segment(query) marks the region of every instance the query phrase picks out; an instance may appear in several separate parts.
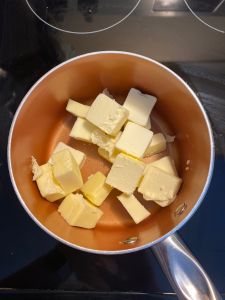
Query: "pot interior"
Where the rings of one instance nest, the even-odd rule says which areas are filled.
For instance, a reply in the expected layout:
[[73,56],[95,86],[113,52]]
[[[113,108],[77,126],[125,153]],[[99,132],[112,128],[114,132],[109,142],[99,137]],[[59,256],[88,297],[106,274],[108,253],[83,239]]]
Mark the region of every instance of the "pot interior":
[[[192,93],[177,77],[155,62],[133,55],[118,53],[99,53],[72,60],[55,69],[42,79],[35,86],[27,95],[15,122],[12,133],[10,155],[13,178],[17,190],[29,213],[53,234],[72,245],[84,247],[93,250],[114,251],[135,248],[152,242],[166,234],[179,224],[192,210],[199,198],[205,186],[209,171],[211,156],[210,136],[205,118]],[[75,140],[68,136],[75,120],[73,116],[66,112],[65,108],[69,97],[89,105],[104,88],[108,88],[111,94],[122,103],[131,87],[156,96],[158,100],[152,114],[152,131],[176,136],[174,144],[169,142],[167,152],[174,158],[179,175],[183,180],[183,184],[175,201],[166,208],[161,208],[152,202],[143,200],[140,194],[135,194],[138,198],[152,214],[148,219],[138,225],[133,222],[115,196],[120,193],[114,190],[101,207],[104,215],[95,229],[87,230],[69,226],[57,212],[57,208],[60,202],[51,203],[41,197],[37,188],[36,183],[32,181],[31,164],[31,154],[42,164],[46,162],[57,142],[62,141],[86,153],[88,158],[81,172],[85,181],[90,174],[99,170],[106,174],[112,164],[99,157],[96,146]],[[137,241],[133,243],[123,243],[123,241],[131,237],[138,237]],[[167,153],[152,156],[149,160],[155,160]]]

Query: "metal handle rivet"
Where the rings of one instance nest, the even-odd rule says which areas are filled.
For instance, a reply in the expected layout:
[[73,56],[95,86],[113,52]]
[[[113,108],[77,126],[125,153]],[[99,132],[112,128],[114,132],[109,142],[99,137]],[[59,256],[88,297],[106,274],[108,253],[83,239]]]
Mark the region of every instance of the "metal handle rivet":
[[174,213],[176,217],[181,216],[187,208],[187,204],[185,202],[181,204],[180,204],[176,209]]

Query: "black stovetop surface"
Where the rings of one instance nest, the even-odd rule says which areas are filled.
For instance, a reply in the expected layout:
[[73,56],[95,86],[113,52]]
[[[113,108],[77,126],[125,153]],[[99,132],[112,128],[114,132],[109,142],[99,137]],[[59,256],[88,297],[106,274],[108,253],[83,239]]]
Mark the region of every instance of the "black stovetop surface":
[[[40,229],[26,214],[16,197],[9,179],[6,156],[8,132],[15,111],[22,98],[34,82],[49,69],[66,59],[79,54],[99,50],[125,50],[147,55],[163,62],[185,79],[199,96],[208,113],[212,123],[216,144],[216,154],[215,167],[212,182],[206,197],[198,211],[179,233],[210,276],[221,293],[225,293],[225,167],[225,36],[212,30],[197,22],[189,13],[184,13],[183,17],[186,24],[183,28],[175,27],[171,16],[166,21],[164,15],[160,19],[147,13],[144,7],[147,1],[143,1],[134,13],[125,21],[112,29],[89,35],[78,35],[62,32],[51,28],[36,18],[27,6],[26,1],[2,0],[0,6],[0,190],[1,194],[0,201],[0,298],[5,299],[17,298],[22,299],[145,299],[172,299],[176,298],[171,288],[151,251],[147,250],[132,254],[117,256],[107,256],[82,253],[57,242]],[[188,35],[188,23],[197,29]],[[177,24],[180,22],[181,15],[174,14]],[[167,35],[168,25],[170,29],[170,43]],[[130,30],[134,34],[126,35]],[[183,34],[183,42],[180,41]]]

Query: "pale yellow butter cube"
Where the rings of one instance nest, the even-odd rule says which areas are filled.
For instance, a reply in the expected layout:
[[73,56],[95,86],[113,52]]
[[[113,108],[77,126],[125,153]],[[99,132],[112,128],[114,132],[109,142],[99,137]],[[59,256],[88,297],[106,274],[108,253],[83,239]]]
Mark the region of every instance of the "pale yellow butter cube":
[[85,199],[84,200],[83,195],[79,194],[69,194],[62,202],[59,207],[58,210],[59,212],[69,225],[75,226],[88,229],[94,228],[99,220],[103,214],[101,210],[90,203]]
[[150,117],[149,117],[147,122],[144,127],[150,130],[151,128],[151,122]]
[[109,157],[112,156],[113,153],[115,148],[115,144],[116,142],[119,138],[122,132],[121,131],[115,136],[117,137],[113,137],[106,134],[101,130],[99,129],[97,129],[93,131],[91,135],[92,143],[97,145],[101,148],[108,152]]
[[69,136],[75,139],[80,140],[91,143],[91,136],[92,132],[97,128],[95,126],[85,119],[81,118],[78,117],[74,124]]
[[115,146],[114,139],[110,136],[106,134],[102,131],[99,129],[97,129],[92,132],[91,137],[92,143],[95,144],[109,153],[109,156],[111,156],[114,150]]
[[49,171],[52,171],[52,168],[50,163],[45,163],[47,164],[44,164],[40,166],[42,174],[43,174]]
[[128,120],[145,127],[148,122],[149,117],[154,106],[157,100],[156,97],[146,94],[141,93],[138,89],[131,88],[123,105],[129,111],[129,115]]
[[[53,151],[53,154],[56,153],[65,149],[68,149],[80,168],[83,166],[86,159],[86,154],[80,151],[73,148],[74,147],[69,146],[62,142],[59,142],[56,146]],[[50,164],[52,161],[50,157],[49,162]]]
[[149,167],[142,180],[138,189],[139,192],[142,193],[145,200],[150,200],[155,201],[153,200],[162,201],[167,201],[172,199],[176,196],[179,189],[181,185],[182,181],[181,179],[177,177],[167,173],[154,166],[149,166]]
[[163,201],[155,201],[157,200],[153,201],[160,206],[163,207],[169,206],[173,201],[174,203],[174,201],[176,197],[173,198],[169,200]]
[[80,188],[83,184],[83,181],[79,167],[75,160],[68,149],[66,149],[59,152],[53,154],[52,157],[53,167],[52,165],[53,170],[53,174],[56,179],[59,183],[65,192],[67,194],[68,194],[75,191]]
[[130,122],[128,122],[125,127],[124,130],[115,145],[117,149],[128,154],[137,158],[142,158],[144,155],[146,150],[151,142],[153,136],[153,132],[137,124]]
[[115,101],[107,96],[103,94],[99,94],[92,104],[87,114],[86,119],[106,133],[114,136],[119,132],[123,125],[126,121],[129,113],[127,109],[120,105]]
[[136,188],[140,180],[143,173],[145,167],[144,163],[138,160],[121,153],[119,154],[118,154],[106,179],[106,183],[115,188],[127,194],[132,194]]
[[31,167],[33,175],[33,176],[32,180],[34,181],[42,175],[42,171],[36,159],[34,158],[36,157],[31,156]]
[[103,94],[107,96],[112,99],[114,99],[114,97],[112,96],[107,88],[105,88],[102,93]]
[[112,189],[112,187],[105,183],[106,178],[105,175],[100,172],[98,172],[89,177],[89,178],[84,184],[81,188],[81,191],[87,199],[91,201],[94,205],[99,206],[100,206],[107,197],[111,191]]
[[88,112],[90,107],[88,105],[84,105],[84,104],[78,102],[71,99],[70,100],[69,98],[68,103],[66,107],[66,110],[72,114],[77,117],[85,118],[87,113]]
[[144,155],[145,157],[153,155],[161,152],[166,150],[166,140],[162,133],[158,133],[153,135],[152,140],[147,149]]
[[[144,173],[144,175],[147,171],[149,166],[153,166],[158,168],[167,173],[176,176],[178,176],[174,161],[170,156],[166,156],[149,164],[147,164]],[[154,202],[161,206],[161,207],[165,207],[171,204],[175,199],[175,197],[171,199],[164,201],[159,201],[155,200]]]
[[114,162],[116,158],[119,153],[120,152],[114,151],[110,157],[109,152],[106,151],[106,150],[99,147],[98,150],[98,154],[105,159],[111,163],[115,163]]
[[144,175],[147,171],[149,166],[153,166],[158,168],[164,171],[165,172],[175,176],[179,175],[178,174],[175,165],[174,161],[170,156],[166,156],[162,158],[148,164],[147,163],[144,173]]
[[167,143],[173,143],[175,140],[176,136],[172,135],[174,136],[166,134],[165,136]]
[[49,171],[51,171],[51,165],[48,163],[44,164],[40,166],[35,158],[32,155],[31,159],[32,165],[33,181],[37,180],[40,176]]
[[144,220],[145,219],[149,216],[150,216],[150,212],[140,203],[134,195],[130,195],[122,194],[117,197],[118,199],[127,211],[134,221],[137,224]]
[[53,202],[62,198],[65,197],[65,193],[63,189],[61,187],[55,180],[53,176],[52,170],[50,169],[49,171],[45,172],[39,177],[36,180],[37,185],[42,197],[46,198],[48,201]]

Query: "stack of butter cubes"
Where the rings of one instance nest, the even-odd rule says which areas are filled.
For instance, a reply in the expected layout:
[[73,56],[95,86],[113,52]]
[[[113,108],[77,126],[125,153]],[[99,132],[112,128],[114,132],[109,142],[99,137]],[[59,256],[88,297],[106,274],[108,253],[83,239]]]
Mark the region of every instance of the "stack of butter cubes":
[[57,145],[48,161],[45,165],[39,166],[36,160],[32,157],[32,170],[40,192],[43,197],[52,202],[64,198],[59,206],[58,211],[69,225],[85,228],[94,228],[101,217],[103,213],[99,208],[114,188],[122,192],[117,198],[129,214],[136,224],[150,216],[150,212],[142,205],[134,195],[136,188],[146,201],[153,201],[162,207],[167,206],[173,202],[181,185],[182,180],[178,176],[173,159],[167,156],[148,164],[144,164],[144,158],[166,150],[166,139],[162,133],[154,134],[151,130],[150,114],[157,101],[156,97],[142,93],[133,87],[129,92],[123,106],[116,102],[107,90],[97,96],[90,107],[70,99],[65,110],[76,116],[76,120],[70,133],[70,137],[93,144],[98,146],[98,154],[113,164],[107,176],[98,171],[90,176],[87,181],[83,183],[81,168],[85,162],[86,154],[61,142]]

